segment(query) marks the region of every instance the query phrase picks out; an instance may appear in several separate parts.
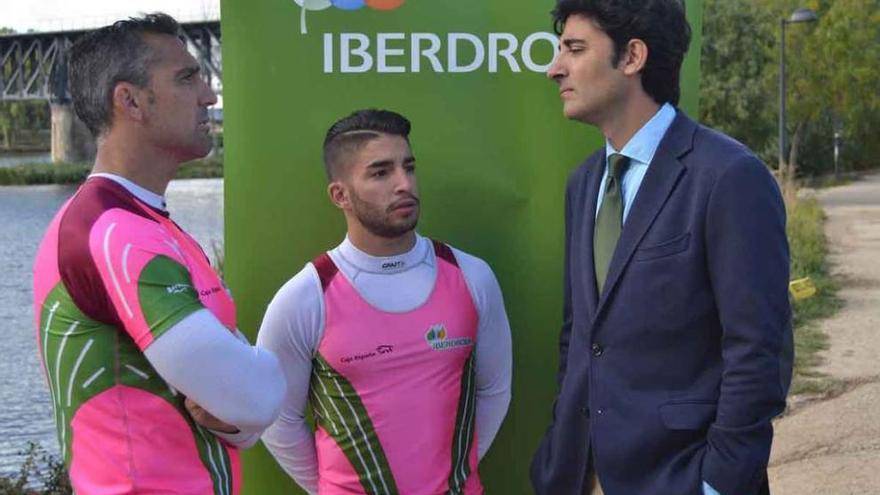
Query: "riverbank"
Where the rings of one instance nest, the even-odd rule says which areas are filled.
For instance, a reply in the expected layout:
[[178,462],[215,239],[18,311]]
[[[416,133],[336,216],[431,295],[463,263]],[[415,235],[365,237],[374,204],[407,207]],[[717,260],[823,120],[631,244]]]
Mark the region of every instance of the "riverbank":
[[[92,167],[92,163],[61,163],[57,164],[41,162],[43,163],[29,163],[10,167],[0,168],[0,185],[29,185],[52,184],[78,184],[85,180]],[[180,179],[189,178],[223,178],[223,158],[219,157],[196,160],[183,164],[176,177]]]

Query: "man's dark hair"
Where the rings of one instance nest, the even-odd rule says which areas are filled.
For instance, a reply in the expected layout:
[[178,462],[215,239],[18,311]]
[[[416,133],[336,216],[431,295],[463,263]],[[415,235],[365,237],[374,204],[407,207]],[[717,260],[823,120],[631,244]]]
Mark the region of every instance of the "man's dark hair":
[[691,36],[691,29],[686,19],[683,0],[558,0],[556,8],[552,12],[556,34],[561,34],[567,19],[572,15],[580,15],[590,19],[613,40],[615,52],[612,64],[617,67],[631,39],[641,39],[648,48],[648,58],[641,74],[641,83],[644,90],[658,104],[669,102],[677,106],[680,95],[680,71],[684,56],[688,49]]
[[411,125],[408,119],[393,111],[374,109],[357,110],[349,115],[335,122],[328,130],[323,145],[323,159],[326,172],[329,180],[334,180],[340,177],[342,171],[352,153],[358,151],[367,143],[383,134],[388,134],[402,137],[408,141]]
[[180,26],[172,17],[162,13],[153,13],[140,18],[122,20],[83,35],[71,48],[68,68],[69,78],[69,88],[76,114],[96,137],[112,126],[113,92],[117,82],[127,82],[142,88],[149,83],[149,70],[156,57],[142,35],[148,33],[181,37]]

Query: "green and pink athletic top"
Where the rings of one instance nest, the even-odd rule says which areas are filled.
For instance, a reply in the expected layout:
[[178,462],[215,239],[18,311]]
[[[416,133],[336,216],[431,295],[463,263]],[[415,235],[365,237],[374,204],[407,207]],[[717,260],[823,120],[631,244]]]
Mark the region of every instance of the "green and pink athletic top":
[[432,294],[424,304],[412,311],[397,314],[378,310],[364,300],[340,272],[327,253],[313,262],[324,288],[326,322],[322,339],[313,360],[311,384],[311,402],[317,418],[316,444],[319,462],[319,488],[322,493],[395,494],[481,494],[483,490],[477,471],[476,429],[474,420],[476,395],[474,356],[478,317],[469,290],[451,250],[444,244],[434,243],[438,258],[437,276]]
[[[486,262],[438,242],[417,235],[412,250],[392,257],[374,257],[356,248],[347,237],[341,245],[310,263],[279,290],[266,312],[257,343],[277,355],[285,372],[288,390],[281,416],[263,435],[263,442],[280,464],[309,494],[438,495],[480,495],[483,491],[478,472],[478,460],[488,450],[502,422],[510,400],[511,355],[510,330],[499,285]],[[310,408],[318,422],[313,432],[304,418]]]
[[236,332],[236,313],[233,301],[196,241],[180,229],[162,210],[149,206],[117,182],[104,177],[90,177],[54,218],[39,249],[34,268],[35,321],[40,353],[51,393],[61,450],[75,492],[82,494],[138,493],[237,494],[240,482],[238,451],[195,423],[185,411],[183,395],[161,378],[143,351],[182,320],[196,312],[207,309],[222,324],[221,331]]

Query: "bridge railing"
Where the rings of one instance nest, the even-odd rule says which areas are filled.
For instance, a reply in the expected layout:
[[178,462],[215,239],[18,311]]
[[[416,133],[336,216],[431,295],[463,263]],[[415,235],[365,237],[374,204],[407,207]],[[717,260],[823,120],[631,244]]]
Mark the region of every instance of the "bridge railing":
[[[67,31],[0,35],[0,100],[25,100],[40,99],[63,103],[70,101],[67,86],[67,54],[72,43],[89,30]],[[203,76],[218,93],[222,93],[222,73],[221,34],[219,21],[182,22],[182,32],[189,50],[202,66]]]

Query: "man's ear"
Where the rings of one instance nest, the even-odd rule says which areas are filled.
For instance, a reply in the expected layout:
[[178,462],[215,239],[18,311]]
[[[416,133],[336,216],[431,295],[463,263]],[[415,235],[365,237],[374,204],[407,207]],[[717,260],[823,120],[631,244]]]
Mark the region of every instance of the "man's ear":
[[145,116],[145,108],[147,97],[147,91],[127,82],[118,82],[115,86],[112,94],[113,108],[114,114],[119,115],[123,115],[129,119],[139,122],[143,121]]
[[344,210],[348,210],[351,206],[351,202],[347,187],[338,179],[330,182],[327,189],[328,195],[332,203],[338,208]]
[[640,39],[631,39],[628,43],[623,54],[621,61],[621,67],[625,75],[631,76],[637,74],[643,70],[647,62],[649,54],[647,45]]

